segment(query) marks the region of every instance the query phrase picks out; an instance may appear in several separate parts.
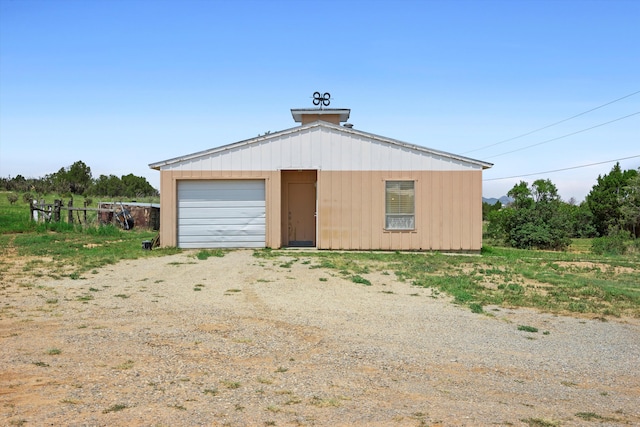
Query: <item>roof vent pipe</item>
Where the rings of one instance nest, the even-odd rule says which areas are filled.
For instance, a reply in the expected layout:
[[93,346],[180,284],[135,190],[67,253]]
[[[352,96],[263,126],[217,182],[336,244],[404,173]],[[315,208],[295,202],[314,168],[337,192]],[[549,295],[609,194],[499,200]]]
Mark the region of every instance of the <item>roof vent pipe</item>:
[[344,123],[343,126],[347,128],[351,129],[353,128],[353,124],[349,123]]

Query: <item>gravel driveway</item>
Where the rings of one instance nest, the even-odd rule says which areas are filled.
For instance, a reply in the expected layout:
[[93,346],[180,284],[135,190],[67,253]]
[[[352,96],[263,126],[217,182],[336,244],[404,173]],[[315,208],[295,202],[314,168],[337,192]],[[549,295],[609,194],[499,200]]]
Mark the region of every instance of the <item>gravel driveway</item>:
[[[372,287],[347,281],[334,271],[315,267],[316,260],[301,258],[290,264],[287,258],[255,258],[252,251],[234,251],[221,258],[195,259],[194,252],[125,262],[89,273],[77,280],[41,280],[22,284],[3,278],[0,317],[0,425],[141,426],[286,426],[291,425],[348,426],[567,426],[640,425],[640,325],[637,319],[606,321],[549,315],[521,309],[486,308],[491,315],[475,314],[426,289],[413,287],[382,271],[366,275]],[[522,325],[537,328],[538,333],[517,329]]]

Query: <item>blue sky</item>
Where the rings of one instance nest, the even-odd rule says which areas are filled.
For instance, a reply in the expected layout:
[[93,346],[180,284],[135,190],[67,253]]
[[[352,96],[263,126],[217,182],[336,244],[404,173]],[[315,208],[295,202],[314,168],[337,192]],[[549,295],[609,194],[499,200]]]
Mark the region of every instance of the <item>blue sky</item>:
[[[484,197],[500,197],[523,178],[530,183],[539,178],[552,179],[563,198],[582,200],[601,174],[609,173],[614,163],[519,178],[501,178],[548,171],[640,155],[640,113],[640,93],[530,135],[494,145],[640,91],[640,1],[374,1],[198,1],[0,0],[0,176],[40,177],[81,160],[91,167],[93,175],[135,173],[159,189],[159,172],[149,169],[147,164],[296,126],[289,109],[312,106],[312,92],[331,92],[333,108],[351,108],[351,121],[357,129],[494,163],[494,167],[484,172]],[[640,168],[640,156],[620,162],[623,169]]]

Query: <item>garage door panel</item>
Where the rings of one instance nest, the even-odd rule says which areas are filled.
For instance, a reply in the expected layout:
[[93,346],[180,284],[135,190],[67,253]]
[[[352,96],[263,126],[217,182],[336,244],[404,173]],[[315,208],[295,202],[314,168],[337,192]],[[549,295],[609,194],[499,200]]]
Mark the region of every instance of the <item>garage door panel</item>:
[[259,208],[241,207],[215,208],[209,208],[204,207],[200,208],[184,208],[180,209],[183,219],[187,219],[200,218],[204,219],[211,218],[254,218],[263,216],[265,211],[264,207]]
[[178,206],[182,208],[193,208],[226,209],[233,207],[256,208],[256,209],[260,208],[264,209],[265,205],[264,201],[234,201],[231,204],[230,201],[199,201],[181,201]]
[[220,227],[203,228],[201,227],[184,227],[183,230],[182,236],[259,236],[263,236],[264,227],[260,225],[246,226],[242,229],[232,229]]
[[243,202],[247,200],[251,200],[255,195],[258,197],[263,197],[264,193],[260,194],[258,188],[250,191],[232,190],[225,190],[224,192],[214,191],[216,192],[209,191],[195,192],[183,192],[182,194],[186,197],[185,201],[194,202],[203,202],[207,203],[212,202]]
[[183,219],[181,223],[183,227],[195,226],[210,227],[238,226],[247,224],[251,225],[255,224],[264,227],[266,223],[265,218],[253,218],[248,221],[244,218],[230,218],[193,218]]
[[205,181],[178,181],[178,246],[185,248],[222,248],[245,247],[257,248],[265,247],[266,236],[265,180],[207,180]]

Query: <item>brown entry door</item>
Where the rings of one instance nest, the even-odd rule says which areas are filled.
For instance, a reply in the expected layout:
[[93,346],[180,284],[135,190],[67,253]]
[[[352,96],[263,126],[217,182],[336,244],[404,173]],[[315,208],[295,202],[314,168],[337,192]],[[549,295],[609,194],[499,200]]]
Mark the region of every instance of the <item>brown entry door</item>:
[[311,182],[307,183],[289,183],[288,190],[288,236],[289,246],[308,246],[315,247],[316,243],[316,194],[315,183]]

